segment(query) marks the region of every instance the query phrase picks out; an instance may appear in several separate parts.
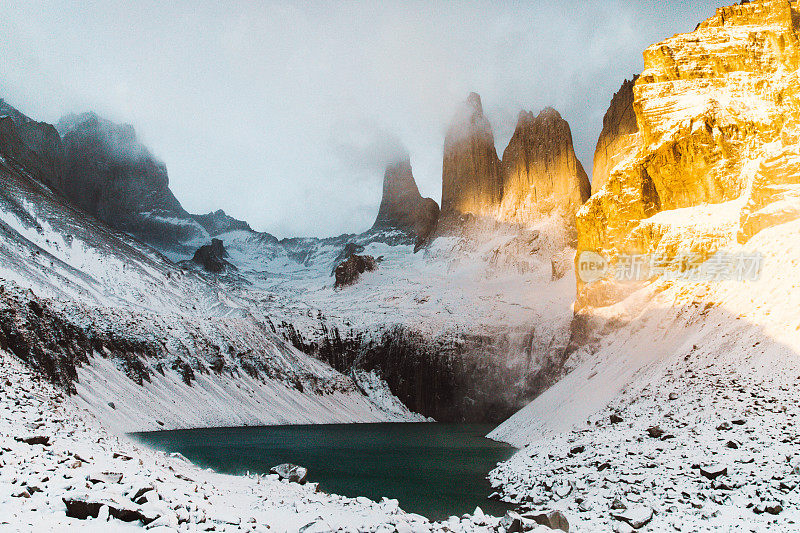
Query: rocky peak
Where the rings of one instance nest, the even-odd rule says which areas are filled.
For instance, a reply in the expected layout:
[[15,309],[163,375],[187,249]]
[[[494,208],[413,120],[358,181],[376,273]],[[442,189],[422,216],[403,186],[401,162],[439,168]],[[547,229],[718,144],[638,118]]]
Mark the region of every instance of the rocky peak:
[[62,191],[75,205],[117,229],[133,235],[147,243],[163,248],[172,248],[180,243],[206,237],[206,232],[182,207],[169,188],[167,169],[138,139],[132,126],[115,124],[92,113],[67,116],[59,122],[58,129],[62,132],[66,163]]
[[0,150],[4,156],[15,160],[42,182],[54,189],[61,191],[64,167],[64,152],[60,136],[54,127],[50,124],[33,120],[20,112],[0,98],[0,116],[7,119],[5,127],[5,140]]
[[195,220],[208,231],[210,235],[215,236],[232,231],[244,231],[251,232],[253,231],[249,224],[245,221],[234,218],[224,212],[224,210],[220,209],[216,211],[201,215],[191,215]]
[[559,210],[572,220],[576,211],[589,196],[590,187],[587,175],[575,154],[569,125],[554,108],[548,107],[535,116],[531,111],[520,111],[517,125],[508,146],[504,152],[500,171],[502,182],[503,199],[500,215],[502,219],[515,222],[528,222],[543,214]]
[[410,160],[407,155],[403,160],[388,164],[384,175],[383,194],[378,214],[372,229],[379,229],[396,228],[413,233],[418,242],[426,241],[434,229],[438,220],[439,208],[434,200],[422,197],[413,176]]
[[638,145],[638,139],[636,135],[639,130],[634,109],[634,85],[639,76],[635,75],[632,80],[625,80],[620,88],[614,95],[607,111],[603,119],[603,128],[597,143],[594,155],[592,178],[592,191],[600,190],[607,181],[611,171],[615,166],[632,155]]
[[497,155],[491,126],[484,115],[480,96],[472,92],[454,117],[445,137],[442,182],[442,218],[451,218],[460,214],[493,215],[502,196],[502,187],[499,170],[500,162]]
[[61,119],[57,126],[63,137],[65,144],[69,144],[71,148],[79,147],[85,150],[91,149],[96,157],[103,158],[106,162],[121,164],[149,163],[163,167],[163,163],[155,159],[146,147],[139,142],[134,128],[128,124],[116,124],[100,117],[94,113],[89,112],[77,115],[69,115]]
[[466,104],[473,109],[475,114],[483,116],[483,111],[481,98],[479,94],[475,92],[470,92],[466,100]]

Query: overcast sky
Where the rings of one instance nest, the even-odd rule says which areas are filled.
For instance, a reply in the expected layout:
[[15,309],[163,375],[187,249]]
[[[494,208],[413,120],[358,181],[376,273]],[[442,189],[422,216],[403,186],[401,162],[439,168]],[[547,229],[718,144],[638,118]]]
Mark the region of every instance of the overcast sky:
[[115,121],[131,123],[154,153],[167,164],[172,189],[187,210],[200,213],[219,208],[277,236],[322,236],[363,231],[373,223],[380,200],[384,162],[391,137],[398,137],[411,153],[413,172],[423,195],[440,200],[443,135],[453,110],[472,90],[481,94],[501,154],[512,133],[518,111],[554,106],[570,123],[579,157],[590,174],[595,143],[610,99],[625,78],[642,70],[642,51],[651,44],[679,32],[689,31],[728,1],[546,0],[523,2],[371,2],[193,1],[105,0],[76,2],[27,0],[0,5],[0,96],[34,118],[54,122],[66,113],[93,110]]

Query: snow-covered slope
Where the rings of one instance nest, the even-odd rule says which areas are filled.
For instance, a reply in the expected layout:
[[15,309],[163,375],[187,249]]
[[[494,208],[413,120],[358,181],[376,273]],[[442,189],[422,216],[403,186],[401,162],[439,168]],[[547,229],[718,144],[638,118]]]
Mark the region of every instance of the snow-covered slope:
[[[477,511],[473,515],[433,524],[427,518],[399,510],[397,500],[383,499],[378,503],[365,498],[347,498],[318,491],[315,483],[303,485],[278,480],[276,475],[223,475],[199,468],[178,455],[171,456],[142,447],[125,438],[110,433],[90,414],[64,400],[62,393],[36,376],[16,358],[0,350],[0,379],[4,384],[4,393],[0,398],[0,448],[0,531],[19,532],[61,531],[142,531],[144,526],[157,531],[274,531],[281,532],[346,530],[371,532],[388,530],[430,532],[463,531],[493,531],[500,520]],[[94,504],[93,517],[83,519],[68,515],[66,501],[79,508],[82,502],[88,510]],[[124,513],[127,521],[116,518]]]
[[[572,523],[583,522],[576,531],[596,531],[614,526],[612,502],[616,498],[632,508],[645,507],[656,512],[649,527],[654,532],[668,529],[700,531],[739,528],[762,531],[793,531],[800,522],[800,499],[796,489],[800,480],[794,420],[800,415],[795,401],[800,373],[800,254],[796,245],[800,222],[796,221],[762,231],[744,246],[734,244],[726,251],[764,254],[762,275],[758,281],[695,282],[657,281],[617,305],[582,315],[588,343],[569,358],[572,372],[489,435],[526,448],[491,474],[508,498],[534,507],[554,505],[564,510]],[[727,473],[711,482],[698,468],[727,467]],[[775,516],[764,509],[777,503],[784,509]],[[611,414],[619,416],[621,421],[612,424]]]
[[[76,209],[34,177],[19,159],[0,160],[0,263],[3,345],[54,381],[79,394],[80,402],[110,421],[115,429],[126,430],[252,423],[405,420],[420,419],[407,411],[384,412],[367,398],[352,379],[303,354],[275,334],[268,318],[258,309],[257,303],[176,265],[157,252]],[[109,400],[119,408],[112,415],[106,412]]]
[[[556,216],[528,228],[475,220],[460,233],[439,237],[423,250],[414,254],[414,241],[401,232],[389,230],[320,240],[264,241],[257,233],[237,231],[219,235],[227,251],[226,261],[235,266],[216,280],[232,293],[241,292],[261,302],[261,308],[268,312],[277,331],[301,350],[326,361],[347,374],[354,368],[378,372],[407,406],[440,420],[502,420],[552,381],[569,340],[573,292],[573,258],[562,219]],[[378,258],[377,270],[364,273],[354,285],[336,289],[331,271],[352,252]]]
[[[65,118],[58,125],[63,138],[62,173],[54,177],[31,169],[31,162],[50,154],[18,150],[24,157],[11,165],[39,180],[12,179],[3,216],[16,249],[8,254],[5,278],[35,289],[37,295],[79,299],[97,306],[134,306],[158,315],[251,317],[266,330],[265,338],[278,337],[347,375],[361,371],[379,375],[406,406],[440,420],[502,420],[535,396],[558,376],[571,322],[572,223],[556,212],[525,218],[527,226],[468,217],[447,227],[432,244],[417,254],[413,234],[381,224],[366,233],[321,239],[301,238],[279,240],[219,211],[200,216],[187,213],[168,188],[167,169],[138,141],[134,130],[89,113]],[[354,252],[378,258],[378,269],[361,277],[357,284],[336,291],[331,273]],[[214,261],[213,276],[191,260],[196,250],[207,250],[212,238],[219,239],[227,255]],[[30,120],[14,110],[5,123],[10,137]],[[155,248],[177,267],[134,239],[110,231],[87,213]],[[41,186],[43,182],[65,196],[76,209],[62,217],[67,201]],[[198,374],[209,362],[183,361]],[[21,138],[3,145],[26,147]],[[181,336],[162,329],[165,340]],[[432,233],[436,221],[430,221],[425,233]]]
[[[795,202],[799,173],[797,145],[798,109],[798,2],[758,0],[720,9],[692,33],[678,35],[650,47],[645,53],[645,71],[633,86],[639,145],[610,170],[610,179],[579,212],[579,247],[604,255],[611,266],[604,280],[579,279],[578,308],[573,328],[575,342],[566,363],[569,374],[490,434],[526,447],[491,475],[505,497],[528,508],[561,508],[578,531],[667,531],[797,531],[800,526],[800,473],[795,423],[799,414],[796,400],[800,380],[800,254],[798,247],[800,220]],[[617,275],[632,253],[645,265],[634,283]],[[666,265],[666,273],[655,272],[658,264]]]

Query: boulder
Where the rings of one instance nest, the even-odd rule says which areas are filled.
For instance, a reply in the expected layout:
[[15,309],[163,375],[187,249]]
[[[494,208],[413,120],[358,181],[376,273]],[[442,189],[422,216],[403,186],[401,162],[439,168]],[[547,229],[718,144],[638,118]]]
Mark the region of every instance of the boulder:
[[125,522],[131,522],[138,521],[147,522],[147,518],[141,513],[136,505],[131,501],[119,496],[111,495],[74,494],[61,498],[66,507],[66,515],[70,517],[79,519],[98,518],[102,506],[107,506],[109,515],[112,517]]
[[699,468],[701,475],[709,479],[715,479],[721,476],[727,475],[727,467],[720,465],[712,465]]
[[299,533],[332,533],[336,530],[330,526],[322,517],[318,517],[317,519],[303,526],[299,529]]
[[556,510],[548,513],[539,513],[535,514],[531,513],[524,514],[522,518],[528,518],[540,525],[544,525],[554,530],[560,530],[565,532],[569,532],[569,524],[567,519],[561,511]]
[[658,426],[653,426],[647,429],[647,431],[648,435],[652,438],[661,438],[665,433],[665,431]]
[[207,271],[213,273],[220,273],[227,267],[233,267],[225,259],[228,255],[221,240],[214,238],[211,243],[200,247],[193,256],[192,261],[202,266]]
[[523,530],[523,520],[522,516],[517,513],[513,511],[507,511],[503,518],[502,518],[500,522],[500,526],[508,533],[521,533]]
[[33,435],[35,436],[17,437],[15,439],[16,441],[25,443],[31,445],[37,445],[50,446],[50,437],[43,435]]
[[353,254],[347,260],[337,266],[335,270],[335,289],[354,284],[359,279],[360,275],[367,271],[374,271],[377,267],[377,261],[371,256],[365,255],[361,256]]
[[289,463],[284,463],[271,468],[270,472],[278,475],[281,480],[286,480],[294,483],[305,484],[307,478],[308,470],[304,467]]
[[620,511],[612,512],[612,518],[625,522],[634,529],[639,529],[645,526],[652,520],[654,512],[651,508],[644,506],[636,506]]

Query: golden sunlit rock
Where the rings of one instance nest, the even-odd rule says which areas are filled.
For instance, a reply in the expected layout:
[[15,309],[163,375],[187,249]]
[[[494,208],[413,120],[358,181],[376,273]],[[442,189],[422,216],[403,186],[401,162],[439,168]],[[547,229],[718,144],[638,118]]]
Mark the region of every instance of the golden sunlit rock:
[[[578,213],[578,250],[596,250],[611,260],[618,253],[655,254],[691,253],[706,258],[737,237],[742,242],[766,227],[800,217],[800,158],[793,143],[794,127],[800,117],[800,87],[797,72],[800,56],[798,3],[784,0],[762,0],[718,9],[715,15],[699,25],[694,32],[678,35],[650,47],[644,53],[644,70],[633,86],[633,107],[639,132],[626,137],[620,148],[605,122],[595,159],[601,183],[607,166],[609,178]],[[602,287],[603,298],[593,298],[591,287],[578,280],[578,307],[613,302],[607,286]],[[618,116],[622,98],[618,92],[606,117]]]
[[633,87],[638,75],[631,80],[625,80],[619,90],[614,96],[608,110],[603,118],[603,129],[598,140],[594,154],[592,178],[592,189],[596,191],[601,189],[608,180],[611,170],[619,163],[634,154],[638,146],[638,127],[633,105]]
[[561,211],[571,224],[578,209],[588,198],[591,192],[588,178],[580,162],[575,155],[569,124],[553,108],[547,108],[535,116],[530,112],[521,111],[515,131],[503,155],[501,170],[503,196],[499,214],[500,220],[524,223],[533,221],[544,214]]
[[491,125],[484,115],[480,95],[471,93],[453,121],[445,138],[442,176],[442,197],[441,212],[443,220],[467,213],[482,216],[493,216],[502,196],[502,188],[500,176],[500,162],[497,156]]
[[574,215],[591,193],[591,187],[587,176],[574,151],[570,126],[555,109],[547,108],[536,115],[528,111],[521,111],[514,134],[504,152],[502,162],[498,159],[491,125],[484,115],[480,97],[473,92],[454,119],[445,139],[443,167],[441,220],[445,229],[465,215],[487,218],[503,223],[527,225],[545,216],[555,214],[563,216],[574,234]]

